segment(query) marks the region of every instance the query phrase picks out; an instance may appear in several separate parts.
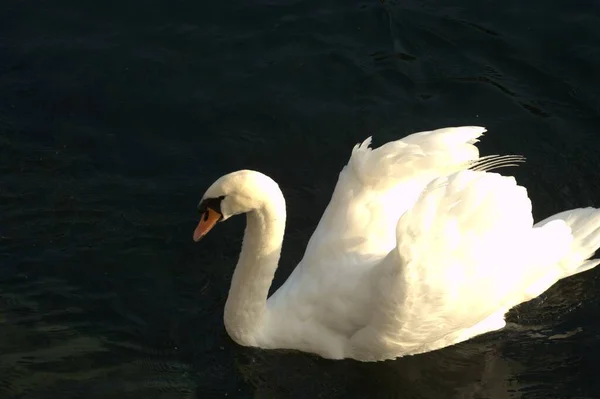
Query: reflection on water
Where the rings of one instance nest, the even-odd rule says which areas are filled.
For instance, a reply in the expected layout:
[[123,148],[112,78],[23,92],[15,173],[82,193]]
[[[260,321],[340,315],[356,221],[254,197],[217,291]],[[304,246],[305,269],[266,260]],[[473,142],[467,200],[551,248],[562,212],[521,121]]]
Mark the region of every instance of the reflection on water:
[[[405,398],[433,398],[444,397],[477,398],[516,398],[521,396],[514,391],[520,386],[513,376],[522,368],[517,361],[503,358],[498,350],[488,343],[475,343],[467,346],[461,345],[442,351],[380,363],[371,364],[352,361],[336,362],[320,362],[312,358],[303,358],[301,363],[296,357],[258,353],[246,354],[237,358],[236,365],[245,378],[257,386],[257,397],[273,398],[332,397]],[[308,377],[311,381],[310,387],[305,384]]]

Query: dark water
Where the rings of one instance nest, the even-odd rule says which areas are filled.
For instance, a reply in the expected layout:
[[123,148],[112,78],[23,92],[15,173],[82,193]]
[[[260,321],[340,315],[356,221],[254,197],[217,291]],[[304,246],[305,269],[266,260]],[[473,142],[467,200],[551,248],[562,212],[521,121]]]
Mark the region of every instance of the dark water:
[[530,191],[537,219],[570,207],[600,205],[600,72],[600,2],[470,0],[376,1],[132,1],[7,1],[0,12],[0,398],[545,398],[600,398],[600,384],[595,367],[600,353],[600,272],[595,270],[560,283],[545,294],[511,312],[508,320],[517,325],[438,352],[376,364],[324,360],[305,354],[247,349],[233,344],[223,329],[222,310],[242,236],[243,218],[223,224],[198,245],[191,243],[196,203],[207,186],[220,175],[241,168],[259,169],[279,182],[288,201],[289,220],[282,262],[273,287],[284,281],[299,258],[354,144],[372,134],[376,145],[418,130],[475,123],[490,129],[480,146],[483,153],[521,153],[529,162],[513,172]]

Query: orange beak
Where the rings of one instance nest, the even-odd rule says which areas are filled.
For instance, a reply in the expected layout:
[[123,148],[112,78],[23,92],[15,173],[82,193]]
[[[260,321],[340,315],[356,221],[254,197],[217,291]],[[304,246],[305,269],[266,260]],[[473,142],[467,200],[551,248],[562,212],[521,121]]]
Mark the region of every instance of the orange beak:
[[196,243],[205,236],[216,224],[222,217],[220,213],[210,208],[206,208],[208,209],[202,214],[202,217],[195,230],[193,234],[193,239]]

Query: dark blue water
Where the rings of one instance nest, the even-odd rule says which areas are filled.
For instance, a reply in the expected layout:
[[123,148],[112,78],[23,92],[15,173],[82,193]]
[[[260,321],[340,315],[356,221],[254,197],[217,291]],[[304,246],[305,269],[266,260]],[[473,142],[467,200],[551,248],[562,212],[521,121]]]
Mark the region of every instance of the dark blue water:
[[279,287],[297,262],[354,144],[372,134],[377,145],[419,130],[474,123],[490,129],[480,146],[484,154],[520,153],[528,158],[526,165],[512,171],[529,190],[537,220],[568,207],[600,206],[600,2],[572,2],[472,0],[250,1],[25,1],[7,0],[0,13],[0,398],[435,398],[600,398],[596,360],[600,355],[600,270],[591,271],[559,283],[540,297],[512,311],[508,319],[514,326],[438,352],[376,364],[325,360],[306,354],[241,348],[232,342],[223,330],[222,311],[241,240],[244,218],[223,224],[198,245],[191,240],[197,217],[194,207],[207,186],[220,175],[241,168],[259,169],[279,182],[287,199],[289,218],[282,262],[273,287]]

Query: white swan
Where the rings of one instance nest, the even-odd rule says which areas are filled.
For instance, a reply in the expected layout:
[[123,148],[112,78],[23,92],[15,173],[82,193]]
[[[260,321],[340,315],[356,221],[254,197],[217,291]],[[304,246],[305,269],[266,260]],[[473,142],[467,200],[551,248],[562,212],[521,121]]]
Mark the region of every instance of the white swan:
[[247,224],[239,260],[233,276],[224,314],[225,329],[234,341],[244,346],[301,350],[332,359],[352,358],[362,361],[378,361],[435,350],[505,326],[504,315],[511,307],[537,296],[561,279],[593,268],[600,260],[588,260],[600,246],[600,209],[582,208],[560,213],[534,225],[527,190],[517,185],[514,178],[484,171],[518,161],[519,157],[480,157],[475,144],[486,129],[479,127],[459,127],[416,133],[374,149],[369,149],[370,139],[355,147],[348,163],[341,172],[331,200],[306,249],[305,255],[284,284],[267,300],[268,291],[277,267],[283,240],[286,216],[284,196],[274,181],[259,172],[244,170],[224,175],[209,187],[199,205],[202,218],[192,237],[197,241],[219,222],[241,213],[247,213]]

